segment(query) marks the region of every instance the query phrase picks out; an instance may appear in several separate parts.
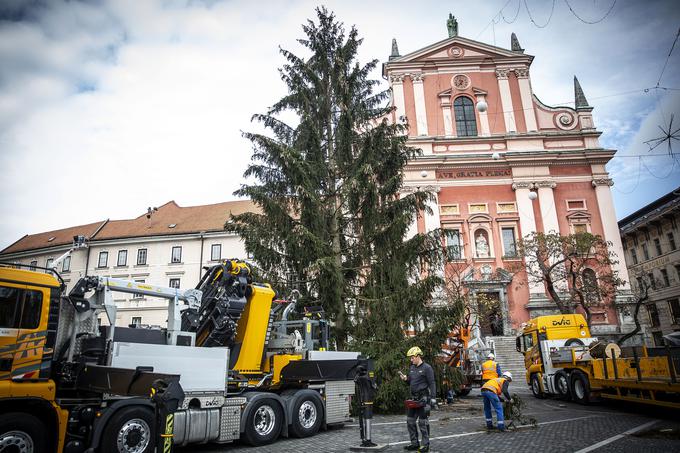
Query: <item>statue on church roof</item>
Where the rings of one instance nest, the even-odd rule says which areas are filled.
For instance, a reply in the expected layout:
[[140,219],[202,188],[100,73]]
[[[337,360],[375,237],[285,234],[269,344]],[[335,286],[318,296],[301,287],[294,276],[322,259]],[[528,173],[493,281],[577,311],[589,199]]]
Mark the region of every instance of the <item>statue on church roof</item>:
[[449,38],[458,36],[458,23],[454,16],[450,13],[447,22],[447,26]]
[[390,60],[396,58],[400,56],[398,49],[396,38],[393,38],[392,41],[392,45],[391,54],[389,58]]

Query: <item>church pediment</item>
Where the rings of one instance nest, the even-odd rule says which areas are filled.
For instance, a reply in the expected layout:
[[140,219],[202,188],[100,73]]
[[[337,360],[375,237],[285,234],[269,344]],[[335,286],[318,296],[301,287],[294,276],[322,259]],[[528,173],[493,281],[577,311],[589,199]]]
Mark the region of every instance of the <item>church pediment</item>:
[[472,59],[476,60],[514,58],[526,59],[530,61],[534,57],[518,52],[505,49],[476,41],[458,36],[449,38],[405,55],[391,59],[389,64],[398,63],[407,63],[424,62],[436,60],[461,60]]

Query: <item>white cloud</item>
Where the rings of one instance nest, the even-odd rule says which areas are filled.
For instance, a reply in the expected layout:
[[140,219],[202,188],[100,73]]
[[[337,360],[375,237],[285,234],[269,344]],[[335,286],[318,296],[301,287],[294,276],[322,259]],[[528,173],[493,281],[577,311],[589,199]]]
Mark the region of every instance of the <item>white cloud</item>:
[[[252,114],[262,112],[286,92],[276,69],[283,63],[278,46],[300,52],[296,39],[302,36],[301,24],[314,16],[314,1],[226,2],[111,0],[100,5],[78,2],[50,2],[34,8],[29,1],[0,4],[0,145],[0,175],[5,185],[0,203],[4,216],[0,228],[0,248],[27,234],[103,219],[132,217],[171,199],[185,206],[233,199],[232,192],[239,187],[252,151],[239,132],[259,128],[250,122]],[[532,85],[538,97],[549,104],[573,100],[572,76],[576,74],[593,106],[604,145],[628,151],[646,117],[655,104],[642,95],[599,98],[608,94],[654,85],[677,25],[677,2],[667,1],[617,5],[611,16],[598,25],[586,26],[572,16],[561,1],[549,26],[542,30],[531,25],[523,8],[514,24],[499,23],[486,29],[477,39],[497,45],[509,48],[510,32],[515,31],[527,53],[537,56],[532,67]],[[353,0],[327,3],[348,26],[355,24],[365,41],[359,53],[363,62],[376,57],[385,62],[394,36],[403,55],[446,37],[445,19],[450,11],[458,16],[461,35],[475,39],[505,1],[475,3],[472,9],[469,2],[369,2]],[[669,86],[680,87],[676,55],[663,82]],[[571,3],[590,18],[596,17],[601,5],[575,1]],[[612,166],[614,175],[629,176],[631,165]],[[537,23],[548,12],[529,3]],[[514,2],[505,11],[506,19],[514,16]],[[651,20],[639,21],[641,8]],[[380,78],[380,67],[373,76]]]

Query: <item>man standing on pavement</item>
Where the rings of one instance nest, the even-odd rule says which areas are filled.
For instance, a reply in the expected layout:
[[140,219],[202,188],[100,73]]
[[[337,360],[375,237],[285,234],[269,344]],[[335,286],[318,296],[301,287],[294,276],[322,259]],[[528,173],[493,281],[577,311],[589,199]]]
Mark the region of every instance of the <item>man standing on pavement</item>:
[[[411,363],[408,376],[399,371],[400,377],[410,385],[411,400],[407,404],[407,426],[411,443],[403,448],[406,450],[422,452],[429,452],[429,423],[428,418],[430,406],[436,405],[436,389],[434,376],[434,372],[431,366],[422,360],[423,353],[420,348],[416,346],[409,349],[407,353]],[[419,443],[418,435],[418,428],[419,428],[422,443]]]
[[490,379],[494,379],[499,377],[502,373],[500,366],[495,360],[495,355],[492,353],[488,353],[487,358],[488,360],[482,363],[482,380],[485,382]]
[[512,376],[510,372],[504,372],[501,377],[488,380],[482,387],[481,392],[484,399],[484,411],[487,429],[493,429],[493,420],[491,410],[492,406],[496,412],[497,418],[497,426],[500,431],[505,431],[505,426],[502,402],[503,395],[509,401],[511,397],[508,391],[509,384],[512,380]]

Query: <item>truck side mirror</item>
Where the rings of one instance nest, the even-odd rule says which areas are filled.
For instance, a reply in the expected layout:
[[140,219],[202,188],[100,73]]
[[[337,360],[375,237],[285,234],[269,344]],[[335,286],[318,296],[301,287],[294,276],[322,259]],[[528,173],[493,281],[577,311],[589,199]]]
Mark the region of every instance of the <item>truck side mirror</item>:
[[517,352],[522,352],[521,343],[521,337],[517,336],[519,337],[516,337],[516,348]]

